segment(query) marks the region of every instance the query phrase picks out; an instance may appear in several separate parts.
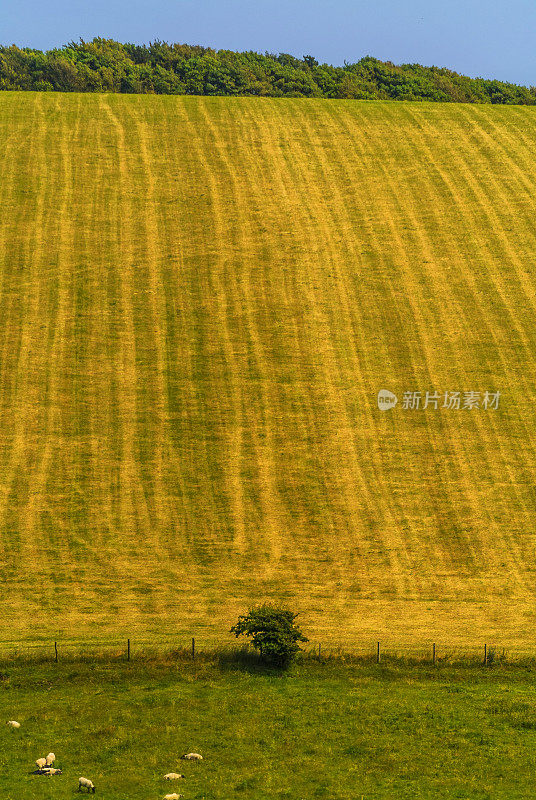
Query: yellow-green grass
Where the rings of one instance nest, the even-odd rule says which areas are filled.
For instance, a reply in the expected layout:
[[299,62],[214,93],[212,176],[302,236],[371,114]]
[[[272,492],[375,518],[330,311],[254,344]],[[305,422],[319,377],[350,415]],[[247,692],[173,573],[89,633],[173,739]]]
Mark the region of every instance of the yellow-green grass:
[[[436,641],[457,646],[486,640],[526,648],[534,641],[536,488],[535,465],[536,109],[377,102],[2,93],[0,97],[0,543],[1,639],[61,635],[88,637],[192,632],[211,643],[224,635],[237,613],[258,599],[283,599],[297,609],[310,638],[328,643]],[[499,410],[403,410],[401,398],[404,391],[501,391]],[[391,412],[378,411],[375,395],[386,387],[401,399]]]

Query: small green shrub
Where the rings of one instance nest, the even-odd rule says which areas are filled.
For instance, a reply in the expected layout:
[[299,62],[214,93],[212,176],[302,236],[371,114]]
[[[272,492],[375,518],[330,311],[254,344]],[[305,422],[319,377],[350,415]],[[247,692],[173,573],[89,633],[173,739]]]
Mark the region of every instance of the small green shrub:
[[283,606],[265,603],[250,609],[247,615],[239,616],[237,624],[230,629],[237,636],[243,635],[250,637],[253,645],[259,652],[262,658],[266,663],[283,668],[287,668],[301,649],[297,642],[307,642],[308,640],[294,621],[298,615]]

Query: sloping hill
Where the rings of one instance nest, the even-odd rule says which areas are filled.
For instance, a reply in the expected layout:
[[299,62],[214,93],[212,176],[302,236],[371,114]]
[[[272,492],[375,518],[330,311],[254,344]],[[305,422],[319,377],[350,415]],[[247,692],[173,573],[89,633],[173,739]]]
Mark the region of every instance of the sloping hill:
[[[311,635],[329,641],[362,641],[374,638],[462,643],[495,637],[506,643],[531,641],[535,585],[535,267],[536,111],[530,108],[376,102],[3,93],[0,97],[1,184],[0,203],[0,523],[1,639],[63,631],[80,635],[181,630],[217,639],[252,600],[283,597],[303,612],[303,623]],[[500,392],[499,408],[442,408],[445,392],[458,392]],[[404,409],[403,395],[407,392],[439,392],[438,408]],[[398,394],[397,407],[380,412],[375,398],[382,388]]]

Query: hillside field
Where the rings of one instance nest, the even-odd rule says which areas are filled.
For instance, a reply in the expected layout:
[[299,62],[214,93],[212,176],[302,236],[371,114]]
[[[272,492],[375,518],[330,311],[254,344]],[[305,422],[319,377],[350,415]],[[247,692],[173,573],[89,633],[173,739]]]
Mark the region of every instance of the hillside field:
[[[536,108],[386,102],[2,92],[0,104],[0,639],[70,636],[156,635],[163,631],[219,640],[251,601],[282,598],[301,612],[301,623],[312,640],[335,644],[440,642],[460,646],[487,641],[528,649],[535,639],[536,297]],[[441,408],[444,392],[499,393],[498,408]],[[439,408],[404,409],[407,392],[439,392]],[[380,412],[376,399],[381,388],[397,393],[397,407]]]

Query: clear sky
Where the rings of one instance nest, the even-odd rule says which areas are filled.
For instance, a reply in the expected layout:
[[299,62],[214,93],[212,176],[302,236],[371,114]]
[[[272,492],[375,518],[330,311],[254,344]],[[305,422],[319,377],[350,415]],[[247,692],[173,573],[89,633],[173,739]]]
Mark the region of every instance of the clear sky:
[[470,76],[492,77],[526,85],[536,85],[536,0],[355,0],[150,0],[0,0],[0,43],[47,49],[81,38],[90,39],[96,36],[144,44],[154,39],[238,50],[285,52],[298,56],[312,54],[320,61],[339,65],[345,61],[354,62],[366,54],[397,63],[417,62],[426,65],[445,66]]

